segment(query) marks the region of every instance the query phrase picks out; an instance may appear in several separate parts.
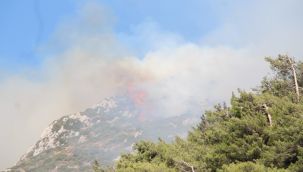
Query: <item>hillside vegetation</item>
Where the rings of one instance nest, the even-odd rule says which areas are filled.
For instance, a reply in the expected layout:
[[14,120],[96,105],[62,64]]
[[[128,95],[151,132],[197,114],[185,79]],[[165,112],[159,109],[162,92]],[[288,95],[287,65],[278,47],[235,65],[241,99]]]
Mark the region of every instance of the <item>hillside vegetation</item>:
[[[298,172],[303,171],[303,97],[301,98],[303,82],[303,62],[296,62],[291,58],[286,55],[280,55],[276,58],[264,58],[270,64],[273,74],[264,78],[259,87],[249,92],[241,90],[231,96],[230,105],[226,105],[225,103],[216,105],[212,110],[207,111],[202,115],[200,124],[189,131],[187,139],[176,138],[173,143],[167,143],[159,139],[158,143],[146,141],[141,141],[136,143],[133,148],[133,153],[123,154],[114,167],[115,171],[122,172],[147,171],[162,171],[173,172],[177,171],[198,172],[235,172],[239,171],[248,172],[278,171],[283,172],[290,171]],[[96,165],[94,167],[95,171],[104,171]]]

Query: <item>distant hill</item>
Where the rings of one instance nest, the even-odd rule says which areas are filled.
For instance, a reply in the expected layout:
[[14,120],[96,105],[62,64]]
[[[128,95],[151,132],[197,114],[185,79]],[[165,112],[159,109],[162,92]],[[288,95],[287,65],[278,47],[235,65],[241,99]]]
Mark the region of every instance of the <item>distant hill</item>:
[[6,171],[25,171],[38,172],[51,171],[55,172],[58,171],[62,172],[69,171],[75,172],[80,171],[92,171],[92,161],[97,160],[103,165],[112,165],[115,160],[118,159],[120,154],[131,151],[133,143],[143,139],[155,141],[160,138],[166,141],[171,141],[177,136],[186,136],[188,131],[193,125],[199,121],[197,117],[192,116],[185,114],[173,117],[166,117],[142,120],[140,117],[141,111],[131,99],[126,96],[106,98],[98,104],[81,112],[75,114],[64,116],[59,119],[54,121],[45,129],[40,138],[32,148],[24,155],[20,159],[15,166]]

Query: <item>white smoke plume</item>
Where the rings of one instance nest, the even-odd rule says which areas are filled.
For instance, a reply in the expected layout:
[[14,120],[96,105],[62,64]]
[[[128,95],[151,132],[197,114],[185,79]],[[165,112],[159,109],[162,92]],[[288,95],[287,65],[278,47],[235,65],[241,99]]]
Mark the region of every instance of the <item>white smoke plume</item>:
[[[87,107],[97,103],[105,97],[127,92],[137,101],[143,101],[150,104],[152,111],[146,115],[152,114],[162,116],[168,116],[179,115],[190,110],[194,113],[202,113],[203,108],[208,107],[218,102],[228,101],[232,91],[238,88],[249,89],[254,87],[268,71],[263,59],[264,55],[274,55],[279,51],[292,51],[299,55],[303,53],[296,45],[302,45],[302,27],[302,23],[293,24],[286,20],[276,21],[271,25],[264,20],[254,23],[252,29],[246,27],[246,16],[236,17],[237,22],[231,22],[230,17],[238,13],[236,12],[222,19],[224,24],[215,31],[202,39],[200,43],[187,42],[179,35],[155,29],[150,29],[151,23],[146,23],[139,26],[139,31],[129,36],[126,40],[132,40],[138,38],[146,38],[151,48],[143,57],[137,57],[127,50],[128,45],[124,45],[125,41],[121,41],[119,36],[112,31],[113,17],[103,8],[94,4],[88,4],[80,13],[77,19],[62,24],[51,41],[41,48],[41,52],[48,52],[42,67],[33,71],[28,71],[24,74],[8,76],[0,81],[0,97],[1,127],[0,136],[2,140],[0,144],[0,167],[10,167],[25,150],[37,140],[42,130],[53,120],[63,115],[83,110]],[[282,22],[286,22],[301,29],[291,33],[291,38],[286,38],[283,32],[289,29]],[[255,26],[266,23],[267,29],[259,34],[252,31]],[[257,13],[248,11],[247,17],[257,20],[266,12]],[[277,25],[283,27],[267,36],[267,33]],[[290,7],[277,2],[277,10]],[[281,36],[285,42],[278,44],[276,36]],[[249,36],[237,31],[248,31]],[[295,21],[297,16],[291,16]],[[274,54],[265,54],[272,51]],[[253,40],[251,42],[245,38]],[[280,48],[285,45],[285,49]],[[262,41],[263,36],[266,40]]]

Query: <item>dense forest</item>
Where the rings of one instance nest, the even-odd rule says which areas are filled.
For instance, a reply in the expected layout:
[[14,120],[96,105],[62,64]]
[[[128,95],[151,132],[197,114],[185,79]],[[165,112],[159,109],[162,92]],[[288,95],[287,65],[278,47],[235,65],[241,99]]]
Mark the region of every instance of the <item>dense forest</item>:
[[269,63],[272,70],[272,74],[264,78],[259,86],[251,91],[238,90],[238,93],[233,93],[229,103],[218,104],[211,110],[205,112],[201,117],[200,123],[189,132],[186,139],[178,138],[172,143],[167,143],[160,139],[157,143],[146,141],[142,141],[135,144],[132,153],[121,155],[120,161],[116,162],[114,167],[107,169],[102,169],[97,161],[94,163],[93,168],[95,172],[108,171],[128,172],[143,171],[162,171],[173,172],[177,171],[192,172],[212,172],[216,171],[229,172],[253,172],[274,171],[282,172],[286,171],[303,172],[303,98],[301,98],[303,83],[303,63],[292,58],[287,55],[279,55],[275,58],[268,57],[264,59]]

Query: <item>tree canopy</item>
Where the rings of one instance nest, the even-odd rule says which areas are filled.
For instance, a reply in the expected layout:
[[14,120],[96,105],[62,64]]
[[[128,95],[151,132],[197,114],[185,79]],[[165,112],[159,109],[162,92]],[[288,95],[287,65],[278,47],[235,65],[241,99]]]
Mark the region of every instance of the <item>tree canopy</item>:
[[218,104],[211,110],[206,111],[201,118],[201,122],[189,132],[187,138],[183,139],[177,137],[173,143],[167,143],[161,140],[156,143],[147,141],[141,141],[135,144],[132,153],[121,155],[120,159],[115,166],[115,170],[123,172],[146,171],[161,171],[216,172],[239,172],[288,171],[303,172],[303,101],[300,97],[302,92],[303,78],[303,63],[285,55],[278,55],[277,59],[268,57],[266,59],[274,73],[264,78],[259,87],[251,91],[238,90],[238,93],[232,95],[229,105],[224,104]]

